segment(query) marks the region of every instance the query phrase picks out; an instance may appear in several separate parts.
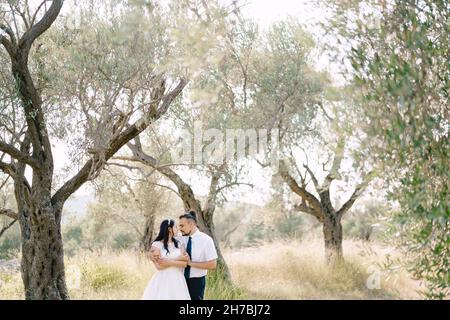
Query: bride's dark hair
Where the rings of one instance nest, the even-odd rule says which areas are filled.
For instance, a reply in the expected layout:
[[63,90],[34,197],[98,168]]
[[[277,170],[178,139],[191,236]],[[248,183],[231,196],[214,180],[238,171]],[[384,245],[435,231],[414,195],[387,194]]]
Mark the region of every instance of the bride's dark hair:
[[[167,219],[162,222],[160,226],[160,230],[158,235],[154,241],[154,242],[159,241],[163,241],[163,245],[168,255],[169,253],[168,245],[169,239],[169,228],[173,228],[176,222],[172,219]],[[178,248],[179,244],[178,240],[175,239],[174,235],[173,235],[171,240],[172,240],[176,248]]]

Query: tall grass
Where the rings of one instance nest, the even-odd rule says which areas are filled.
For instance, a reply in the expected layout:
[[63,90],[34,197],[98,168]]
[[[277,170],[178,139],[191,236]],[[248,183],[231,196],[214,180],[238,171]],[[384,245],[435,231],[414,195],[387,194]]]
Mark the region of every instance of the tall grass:
[[[344,243],[346,262],[334,269],[330,269],[325,265],[323,255],[323,246],[320,240],[310,240],[302,242],[294,242],[290,241],[267,244],[262,248],[253,248],[227,254],[228,261],[231,266],[234,281],[247,291],[248,295],[254,299],[405,299],[420,298],[416,291],[419,287],[418,283],[412,280],[406,272],[397,270],[394,275],[384,270],[379,266],[391,250],[373,244],[369,248],[361,242],[349,240]],[[380,280],[380,289],[368,289],[368,280],[378,276]]]
[[[409,299],[421,298],[416,292],[420,288],[419,284],[411,279],[405,271],[395,270],[395,272],[380,271],[380,288],[371,290],[367,286],[367,281],[387,255],[395,255],[394,250],[374,244],[366,245],[361,242],[349,240],[344,243],[346,263],[332,270],[326,267],[323,260],[323,248],[320,240],[310,239],[303,242],[289,241],[266,244],[260,247],[243,249],[236,251],[224,251],[233,279],[233,284],[227,283],[219,273],[209,273],[207,281],[206,299],[223,299],[227,300],[244,299]],[[152,276],[156,271],[145,255],[130,251],[114,252],[107,249],[97,252],[84,252],[66,260],[66,276],[71,298],[76,299],[139,299]],[[16,271],[8,272],[0,270],[0,299],[23,299],[23,288],[20,273]]]

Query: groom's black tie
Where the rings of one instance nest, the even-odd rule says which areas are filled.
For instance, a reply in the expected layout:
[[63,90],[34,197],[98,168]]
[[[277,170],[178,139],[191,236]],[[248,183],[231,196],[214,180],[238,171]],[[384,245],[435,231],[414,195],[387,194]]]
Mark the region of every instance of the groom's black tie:
[[[190,258],[191,260],[192,258],[191,254],[192,250],[192,237],[190,236],[188,241],[186,251]],[[190,271],[191,267],[190,266],[186,266],[184,273],[186,279],[189,279],[190,275]]]

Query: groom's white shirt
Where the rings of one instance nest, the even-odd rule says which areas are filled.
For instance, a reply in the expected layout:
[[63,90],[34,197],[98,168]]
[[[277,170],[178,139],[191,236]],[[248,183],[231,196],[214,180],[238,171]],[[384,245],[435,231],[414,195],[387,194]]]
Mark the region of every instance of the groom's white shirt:
[[[214,242],[212,238],[198,229],[194,234],[191,235],[192,239],[191,262],[205,262],[217,259],[218,257]],[[202,277],[207,275],[207,270],[191,267],[190,274],[190,278],[197,278]],[[189,240],[189,236],[176,237],[183,243],[185,248],[187,248],[187,244]]]

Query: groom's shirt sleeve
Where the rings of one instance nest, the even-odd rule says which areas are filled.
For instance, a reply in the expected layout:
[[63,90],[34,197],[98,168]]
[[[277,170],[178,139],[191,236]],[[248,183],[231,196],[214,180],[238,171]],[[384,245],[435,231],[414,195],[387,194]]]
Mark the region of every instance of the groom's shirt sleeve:
[[210,237],[208,237],[208,241],[206,245],[206,261],[209,261],[216,260],[218,257],[217,251],[212,238]]

